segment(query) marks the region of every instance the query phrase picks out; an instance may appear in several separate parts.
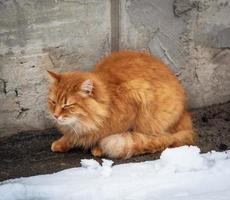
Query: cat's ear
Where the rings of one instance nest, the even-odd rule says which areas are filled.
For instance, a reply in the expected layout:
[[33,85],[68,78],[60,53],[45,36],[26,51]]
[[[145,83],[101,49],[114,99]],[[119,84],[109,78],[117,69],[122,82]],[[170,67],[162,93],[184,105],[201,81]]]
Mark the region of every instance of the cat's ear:
[[53,82],[59,82],[60,80],[61,75],[55,72],[47,70],[47,72],[49,76],[50,81]]
[[89,79],[85,80],[81,85],[80,90],[80,94],[84,97],[86,97],[92,94],[94,86],[93,81]]

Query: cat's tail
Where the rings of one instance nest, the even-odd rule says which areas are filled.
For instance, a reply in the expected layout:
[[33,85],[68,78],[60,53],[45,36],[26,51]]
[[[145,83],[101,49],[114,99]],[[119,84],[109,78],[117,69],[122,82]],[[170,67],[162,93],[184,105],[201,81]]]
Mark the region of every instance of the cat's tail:
[[111,135],[101,140],[97,146],[92,149],[92,154],[95,156],[107,156],[113,158],[123,158],[125,159],[135,155],[150,153],[153,153],[164,150],[168,147],[176,147],[184,145],[190,145],[194,144],[195,136],[193,130],[182,130],[172,134],[167,134],[156,136],[152,136],[137,132],[127,132],[119,134]]

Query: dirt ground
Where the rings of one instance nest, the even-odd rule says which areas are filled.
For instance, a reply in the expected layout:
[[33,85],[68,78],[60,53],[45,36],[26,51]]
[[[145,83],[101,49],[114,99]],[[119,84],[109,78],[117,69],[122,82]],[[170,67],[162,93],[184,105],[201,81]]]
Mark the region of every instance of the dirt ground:
[[[60,136],[56,129],[52,129],[50,130],[38,131],[22,132],[13,136],[0,138],[0,181],[12,178],[20,177],[24,177],[41,174],[53,173],[68,168],[80,166],[80,160],[84,158],[93,158],[89,152],[84,152],[78,148],[67,153],[55,153],[51,152],[50,147],[51,143]],[[206,152],[212,150],[222,151],[230,149],[230,102],[225,104],[194,110],[192,111],[194,124],[198,134],[197,146],[201,148],[202,152]],[[125,160],[114,160],[114,164],[152,160],[159,158],[159,152],[158,154],[144,155],[135,157]],[[96,160],[101,161],[100,159],[96,158]]]

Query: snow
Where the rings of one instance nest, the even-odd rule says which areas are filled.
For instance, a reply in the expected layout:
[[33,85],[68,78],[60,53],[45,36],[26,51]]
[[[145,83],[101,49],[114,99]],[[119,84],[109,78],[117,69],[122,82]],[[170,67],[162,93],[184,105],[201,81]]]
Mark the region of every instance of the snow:
[[96,169],[100,167],[100,165],[96,160],[92,159],[82,159],[80,163],[81,163],[82,167],[89,169]]
[[207,168],[207,161],[204,157],[200,156],[200,149],[197,147],[193,146],[189,147],[187,146],[182,146],[182,147],[175,149],[167,149],[163,152],[162,153],[160,158],[161,162],[161,168],[167,168],[167,171],[174,172],[182,172],[200,170]]
[[104,177],[108,177],[110,176],[112,172],[112,167],[111,169],[113,162],[113,161],[105,159],[102,159],[103,163],[102,161],[102,167],[96,160],[92,159],[82,159],[81,162],[82,167],[89,169],[92,169],[97,170],[98,173],[100,170],[100,174]]
[[147,200],[151,199],[158,200],[214,200],[230,200],[230,151],[222,152],[217,152],[213,151],[205,154],[200,154],[200,148],[193,146],[184,146],[179,148],[169,149],[163,151],[159,160],[136,163],[131,163],[112,166],[113,161],[103,159],[101,164],[92,159],[83,159],[81,162],[82,167],[69,169],[56,173],[52,174],[35,176],[26,178],[11,179],[0,183],[0,199],[5,200],[29,200],[33,199],[40,200],[58,199],[67,200],[73,199],[88,200],[92,199],[107,200]]

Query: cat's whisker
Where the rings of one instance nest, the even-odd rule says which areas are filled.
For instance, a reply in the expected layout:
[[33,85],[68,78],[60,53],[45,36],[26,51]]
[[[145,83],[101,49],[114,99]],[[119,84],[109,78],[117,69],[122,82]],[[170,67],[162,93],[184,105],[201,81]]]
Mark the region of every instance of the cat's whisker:
[[[74,127],[69,124],[65,124],[67,125],[73,129],[76,136],[79,137],[79,135]],[[58,123],[58,120],[53,116],[51,117],[56,120],[54,121]]]
[[74,131],[77,137],[79,137],[79,135],[74,127],[69,124],[68,124]]
[[52,115],[51,116],[58,124],[58,120]]

